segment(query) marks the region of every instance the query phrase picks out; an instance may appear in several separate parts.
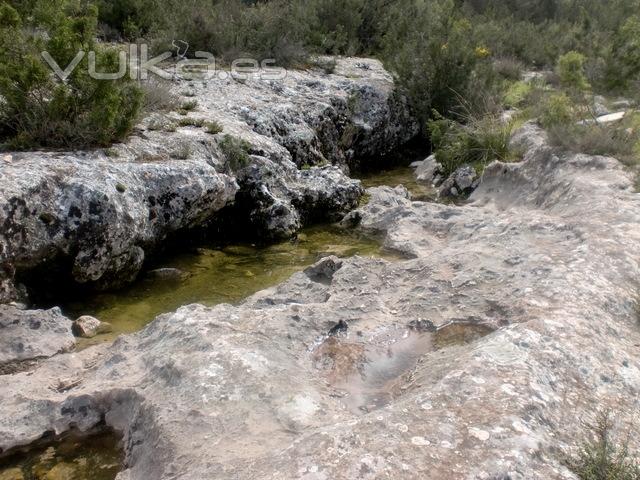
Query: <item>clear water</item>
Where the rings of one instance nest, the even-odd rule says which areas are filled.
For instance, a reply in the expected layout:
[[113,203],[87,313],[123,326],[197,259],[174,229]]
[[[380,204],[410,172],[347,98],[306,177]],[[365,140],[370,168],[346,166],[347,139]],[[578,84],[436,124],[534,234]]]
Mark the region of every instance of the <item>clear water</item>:
[[433,188],[417,182],[413,168],[406,166],[400,166],[389,169],[372,173],[363,174],[359,177],[364,188],[368,188],[382,186],[389,186],[394,187],[402,184],[410,193],[414,201],[435,201],[437,197],[437,191]]
[[86,437],[79,437],[70,433],[61,439],[48,442],[39,446],[30,446],[28,450],[15,452],[4,458],[0,458],[0,480],[113,480],[122,468],[123,454],[118,437],[110,432]]
[[170,258],[159,266],[165,268],[176,268],[185,273],[185,278],[176,280],[155,278],[149,275],[143,277],[133,285],[121,291],[97,294],[62,306],[66,314],[73,318],[82,315],[91,315],[113,325],[113,332],[88,340],[82,339],[79,343],[80,348],[96,343],[110,341],[120,334],[138,331],[160,314],[173,311],[186,304],[199,303],[211,306],[222,303],[235,303],[256,292],[284,281],[294,273],[328,255],[347,257],[356,255],[367,256],[385,256],[380,245],[376,240],[351,231],[325,225],[307,229],[294,241],[286,241],[272,246],[260,247],[248,244],[227,246],[222,248],[199,248]]

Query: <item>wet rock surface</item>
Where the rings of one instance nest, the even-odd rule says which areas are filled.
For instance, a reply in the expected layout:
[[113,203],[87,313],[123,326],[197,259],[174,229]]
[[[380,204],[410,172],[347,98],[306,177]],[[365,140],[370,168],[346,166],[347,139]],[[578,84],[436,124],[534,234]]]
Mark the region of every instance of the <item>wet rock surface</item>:
[[[631,175],[614,159],[581,155],[560,155],[546,146],[544,133],[529,124],[514,139],[528,149],[522,164],[492,164],[467,204],[459,206],[410,201],[406,189],[372,188],[370,202],[357,211],[361,227],[384,235],[387,246],[413,257],[397,262],[366,258],[326,258],[280,285],[255,294],[239,306],[221,305],[213,308],[191,305],[159,317],[140,333],[119,338],[111,347],[103,346],[43,361],[34,372],[7,376],[0,388],[0,449],[34,442],[45,431],[89,428],[101,421],[124,433],[125,467],[118,479],[287,478],[313,479],[448,478],[575,479],[561,460],[583,435],[582,422],[599,409],[613,408],[621,425],[637,413],[640,387],[640,329],[637,316],[637,287],[640,276],[640,197],[633,191]],[[629,449],[638,452],[638,437],[630,436]]]
[[[362,157],[386,154],[414,136],[418,130],[404,99],[396,93],[392,78],[376,60],[339,58],[333,75],[317,70],[287,72],[286,79],[272,80],[258,73],[242,78],[177,79],[170,87],[182,102],[197,100],[197,107],[186,115],[195,123],[217,122],[223,133],[210,134],[205,127],[180,126],[185,117],[176,112],[155,113],[144,119],[126,143],[104,150],[58,153],[34,152],[3,154],[0,161],[0,302],[23,298],[23,293],[14,278],[27,276],[37,267],[47,264],[73,281],[99,288],[116,288],[136,278],[145,260],[168,236],[210,223],[219,211],[235,203],[240,206],[229,213],[232,219],[258,238],[266,240],[289,237],[306,224],[320,220],[334,220],[357,205],[363,189],[331,163],[345,170],[358,162],[355,151]],[[222,145],[226,135],[246,143],[246,164],[233,165]]]
[[54,355],[72,350],[75,345],[75,340],[72,334],[72,321],[62,314],[59,308],[55,308],[48,310],[23,310],[11,305],[0,305],[0,375],[26,369],[34,365],[37,361]]

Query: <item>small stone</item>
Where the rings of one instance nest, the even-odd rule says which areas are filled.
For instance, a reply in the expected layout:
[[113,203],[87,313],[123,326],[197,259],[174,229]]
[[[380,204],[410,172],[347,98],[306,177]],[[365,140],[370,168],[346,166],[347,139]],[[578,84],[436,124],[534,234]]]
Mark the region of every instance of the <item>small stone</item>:
[[187,273],[177,268],[158,268],[148,272],[148,276],[152,278],[157,279],[171,281],[179,281],[185,279],[188,275]]
[[84,338],[92,338],[99,334],[108,333],[112,331],[112,326],[106,322],[102,322],[94,317],[86,315],[80,317],[73,322],[72,328],[74,335]]
[[125,185],[121,183],[117,183],[116,185],[116,189],[119,193],[123,193],[126,191],[126,187]]

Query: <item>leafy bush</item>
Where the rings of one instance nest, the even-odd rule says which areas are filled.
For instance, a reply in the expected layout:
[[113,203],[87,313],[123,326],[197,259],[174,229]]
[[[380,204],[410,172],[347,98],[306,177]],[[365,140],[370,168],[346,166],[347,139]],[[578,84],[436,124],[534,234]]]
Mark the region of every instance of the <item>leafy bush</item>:
[[572,101],[565,93],[554,93],[543,98],[541,105],[540,104],[541,110],[539,116],[539,120],[542,126],[546,128],[561,125],[565,125],[574,121],[574,113]]
[[561,83],[565,87],[578,91],[588,89],[589,85],[585,75],[584,68],[586,58],[583,54],[573,51],[571,51],[559,57],[558,61],[557,70]]
[[471,23],[459,14],[455,4],[452,0],[442,0],[427,2],[417,0],[402,4],[393,12],[390,29],[386,36],[385,55],[386,64],[398,75],[400,82],[407,92],[419,118],[424,121],[428,120],[433,109],[446,114],[459,105],[458,97],[467,97],[469,84],[476,64],[480,59],[473,44],[468,40],[474,35]]
[[117,72],[118,60],[117,52],[101,48],[95,44],[97,13],[94,7],[81,7],[73,3],[50,0],[35,0],[30,12],[22,5],[23,15],[6,2],[0,3],[0,97],[4,100],[0,104],[0,140],[9,148],[23,149],[37,147],[85,147],[97,145],[103,146],[124,137],[132,128],[141,104],[141,91],[134,83],[126,79],[115,81],[94,80],[89,75],[86,55],[64,82],[55,77],[40,57],[40,52],[47,51],[58,64],[66,67],[79,51],[97,51],[97,71]]
[[613,423],[609,413],[603,413],[598,416],[594,425],[589,426],[590,432],[589,438],[585,439],[576,456],[567,460],[568,467],[582,480],[640,480],[640,464],[631,457],[626,445],[619,446],[614,444],[611,438]]
[[607,58],[606,77],[606,85],[611,89],[620,91],[628,88],[630,83],[634,81],[637,82],[640,74],[640,15],[634,15],[627,19],[621,28],[614,33],[610,54]]
[[534,88],[532,84],[528,82],[519,81],[513,83],[509,85],[504,95],[504,100],[505,106],[510,107],[517,107],[521,106],[525,103],[529,96],[532,92]]

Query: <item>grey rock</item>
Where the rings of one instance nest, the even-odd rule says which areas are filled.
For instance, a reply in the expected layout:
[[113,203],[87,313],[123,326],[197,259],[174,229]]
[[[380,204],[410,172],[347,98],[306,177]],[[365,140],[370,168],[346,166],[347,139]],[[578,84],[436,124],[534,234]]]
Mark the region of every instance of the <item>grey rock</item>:
[[[32,372],[6,376],[0,387],[0,449],[29,444],[48,431],[86,430],[102,422],[124,432],[125,466],[118,480],[227,478],[374,479],[394,476],[405,479],[444,478],[514,478],[532,480],[571,480],[575,476],[566,469],[564,452],[576,451],[585,435],[584,424],[599,409],[616,411],[616,426],[611,433],[628,444],[630,453],[640,450],[640,440],[624,427],[636,420],[640,373],[637,351],[640,339],[634,295],[640,276],[640,198],[634,190],[634,175],[613,158],[556,152],[544,142],[544,134],[529,124],[515,136],[527,148],[522,163],[488,165],[482,182],[463,206],[410,201],[405,189],[372,188],[370,202],[357,210],[363,230],[378,230],[388,247],[413,257],[395,261],[369,258],[325,259],[279,285],[256,294],[239,305],[187,306],[159,317],[140,333],[120,337],[113,345],[52,357]],[[410,331],[407,322],[428,319],[423,332]],[[335,325],[350,327],[339,335],[326,335]],[[71,388],[51,388],[71,380]]]
[[[99,288],[115,288],[134,280],[147,257],[168,236],[215,222],[219,212],[234,203],[233,220],[247,223],[257,238],[270,239],[289,237],[307,223],[336,220],[355,206],[363,192],[358,183],[342,173],[367,158],[388,153],[417,134],[418,124],[410,115],[406,100],[396,92],[393,79],[378,60],[338,58],[334,74],[327,75],[319,71],[289,71],[283,80],[265,79],[262,73],[249,75],[242,83],[231,78],[177,79],[172,88],[178,94],[187,88],[198,98],[198,107],[190,116],[220,123],[225,135],[211,135],[203,129],[188,127],[167,131],[158,130],[157,125],[178,123],[178,113],[153,114],[142,120],[134,135],[107,151],[7,153],[0,158],[0,248],[0,303],[21,298],[21,290],[13,280],[48,261],[67,270],[73,281]],[[233,172],[219,144],[226,134],[250,144],[251,165]],[[299,166],[336,164],[340,169],[318,167],[300,172]],[[176,144],[184,154],[176,160]]]
[[432,185],[443,169],[441,165],[436,159],[435,155],[432,154],[424,160],[420,162],[415,162],[411,165],[415,168],[415,174],[418,181],[428,185]]
[[188,276],[187,272],[185,272],[177,268],[171,268],[165,267],[151,270],[147,272],[147,276],[153,279],[156,279],[170,281],[179,281],[185,279],[186,276]]
[[48,310],[24,310],[11,305],[0,305],[0,372],[5,373],[11,369],[12,365],[17,366],[22,362],[41,359],[72,350],[76,344],[71,329],[72,322],[62,314],[59,308],[55,308]]
[[112,327],[109,323],[101,321],[94,317],[87,315],[85,315],[78,318],[73,322],[72,329],[74,335],[78,337],[87,338],[92,338],[100,334],[112,332]]
[[439,195],[442,197],[454,196],[454,197],[464,193],[468,194],[472,192],[478,178],[475,168],[469,165],[464,165],[460,167],[441,184],[439,190]]
[[596,116],[602,116],[611,113],[609,109],[607,108],[606,104],[606,100],[603,96],[596,95],[593,100],[593,111]]
[[462,191],[464,191],[472,187],[473,183],[477,177],[477,173],[473,167],[467,165],[459,168],[455,171],[454,175],[454,179],[457,187]]

